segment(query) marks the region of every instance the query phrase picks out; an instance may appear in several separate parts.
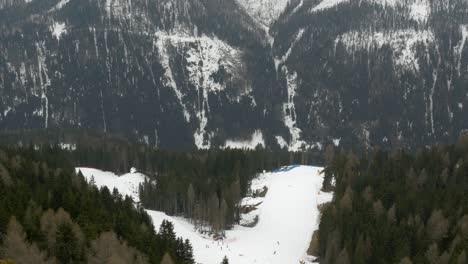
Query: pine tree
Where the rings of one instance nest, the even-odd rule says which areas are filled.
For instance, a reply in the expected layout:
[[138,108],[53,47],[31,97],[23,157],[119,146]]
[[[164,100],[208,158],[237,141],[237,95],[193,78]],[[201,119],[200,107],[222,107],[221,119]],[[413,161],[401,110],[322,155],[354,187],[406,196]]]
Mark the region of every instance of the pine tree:
[[159,231],[159,235],[161,236],[163,240],[167,242],[176,240],[176,236],[174,231],[174,227],[172,222],[165,220],[163,220],[160,227]]
[[225,255],[221,263],[222,264],[229,264],[229,263],[228,259]]
[[57,259],[60,263],[73,263],[81,260],[83,256],[81,254],[78,239],[75,235],[71,226],[67,223],[62,223],[57,227],[55,241],[55,248],[54,252]]

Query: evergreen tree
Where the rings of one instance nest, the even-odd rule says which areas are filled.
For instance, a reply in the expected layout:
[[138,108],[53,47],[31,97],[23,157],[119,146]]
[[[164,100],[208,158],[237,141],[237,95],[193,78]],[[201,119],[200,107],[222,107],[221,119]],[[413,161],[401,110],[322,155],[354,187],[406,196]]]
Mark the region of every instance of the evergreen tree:
[[46,259],[45,254],[42,253],[35,244],[31,244],[27,241],[25,232],[23,230],[22,226],[18,222],[15,217],[11,217],[11,218],[8,224],[6,236],[3,240],[3,245],[0,249],[0,252],[4,258],[13,260],[16,263],[40,263],[38,264],[54,263]]
[[229,264],[228,258],[225,256],[222,261],[221,264]]

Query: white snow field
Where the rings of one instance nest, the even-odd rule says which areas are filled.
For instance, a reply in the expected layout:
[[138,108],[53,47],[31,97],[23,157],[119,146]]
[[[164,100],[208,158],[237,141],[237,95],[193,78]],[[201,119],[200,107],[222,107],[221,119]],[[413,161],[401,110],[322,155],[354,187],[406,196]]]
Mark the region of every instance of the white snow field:
[[107,186],[111,193],[115,187],[122,196],[130,196],[134,202],[139,202],[139,185],[145,181],[146,176],[142,174],[137,172],[133,167],[130,172],[119,176],[111,172],[102,171],[97,169],[79,167],[74,169],[77,174],[79,170],[89,183],[94,176],[95,185],[99,188]]
[[[269,189],[265,197],[247,197],[242,200],[242,205],[258,205],[257,209],[243,216],[243,222],[247,223],[258,216],[258,223],[253,227],[236,226],[231,230],[226,231],[226,236],[224,240],[217,241],[194,230],[194,226],[187,220],[180,217],[172,217],[161,212],[146,210],[151,217],[157,230],[163,220],[170,220],[174,225],[174,229],[177,235],[190,240],[193,247],[195,260],[197,263],[208,264],[219,264],[224,256],[228,257],[230,263],[243,264],[294,264],[302,260],[306,263],[310,263],[306,253],[310,243],[313,232],[318,228],[319,220],[318,205],[332,200],[332,193],[321,192],[323,177],[320,172],[322,168],[306,166],[291,166],[272,172],[263,173],[253,180],[251,186],[252,191],[261,190],[265,186]],[[103,186],[122,188],[122,192],[128,192],[127,187],[122,185],[120,180],[107,171],[101,173],[97,170],[77,168],[88,178],[93,174],[97,186]],[[142,180],[136,177],[134,182],[129,177],[129,183],[133,186]]]

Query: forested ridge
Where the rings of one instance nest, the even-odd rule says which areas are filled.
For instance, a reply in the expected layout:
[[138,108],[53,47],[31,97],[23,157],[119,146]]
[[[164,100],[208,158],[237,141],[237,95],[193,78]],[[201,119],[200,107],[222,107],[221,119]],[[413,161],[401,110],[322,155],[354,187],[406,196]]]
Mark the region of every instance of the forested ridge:
[[88,184],[81,175],[76,175],[71,161],[64,150],[46,148],[36,151],[31,148],[0,147],[0,259],[10,259],[18,263],[160,263],[164,255],[165,263],[193,263],[192,248],[189,242],[176,237],[171,223],[165,221],[157,234],[150,218],[140,206],[136,208],[130,197],[122,197],[116,190],[98,189],[94,186]]
[[[324,188],[329,190],[334,189],[335,195],[333,201],[323,207],[319,230],[314,239],[319,241],[314,250],[322,263],[455,263],[460,264],[467,263],[468,241],[468,136],[464,136],[454,145],[438,145],[424,149],[413,155],[397,149],[390,153],[379,151],[358,158],[353,152],[339,151],[327,151],[328,166],[325,170]],[[332,184],[334,178],[337,186]]]

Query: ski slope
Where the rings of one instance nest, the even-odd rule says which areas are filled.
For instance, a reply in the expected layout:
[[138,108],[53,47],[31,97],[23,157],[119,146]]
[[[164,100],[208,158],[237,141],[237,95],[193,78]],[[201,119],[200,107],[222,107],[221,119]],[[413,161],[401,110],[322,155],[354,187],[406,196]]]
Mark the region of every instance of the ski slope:
[[[174,229],[177,235],[190,240],[193,247],[196,262],[204,264],[219,264],[224,256],[228,257],[230,263],[243,264],[280,264],[299,263],[300,259],[308,263],[306,254],[313,232],[318,228],[319,214],[317,206],[332,199],[332,194],[321,192],[323,177],[320,173],[321,168],[306,166],[293,166],[270,172],[261,174],[250,183],[252,191],[264,189],[265,185],[269,189],[264,197],[247,197],[242,200],[243,205],[259,204],[255,210],[246,215],[242,215],[243,221],[247,222],[258,216],[258,223],[253,227],[236,226],[231,230],[226,231],[226,238],[221,241],[215,241],[211,237],[198,233],[189,221],[180,217],[172,217],[161,212],[146,210],[151,217],[157,230],[163,220],[170,220],[174,225]],[[110,181],[119,179],[112,178],[107,172],[100,173],[96,170],[79,168],[83,174],[94,175],[96,185],[121,188],[123,192],[127,192],[127,187]],[[130,183],[134,186],[138,181]]]

